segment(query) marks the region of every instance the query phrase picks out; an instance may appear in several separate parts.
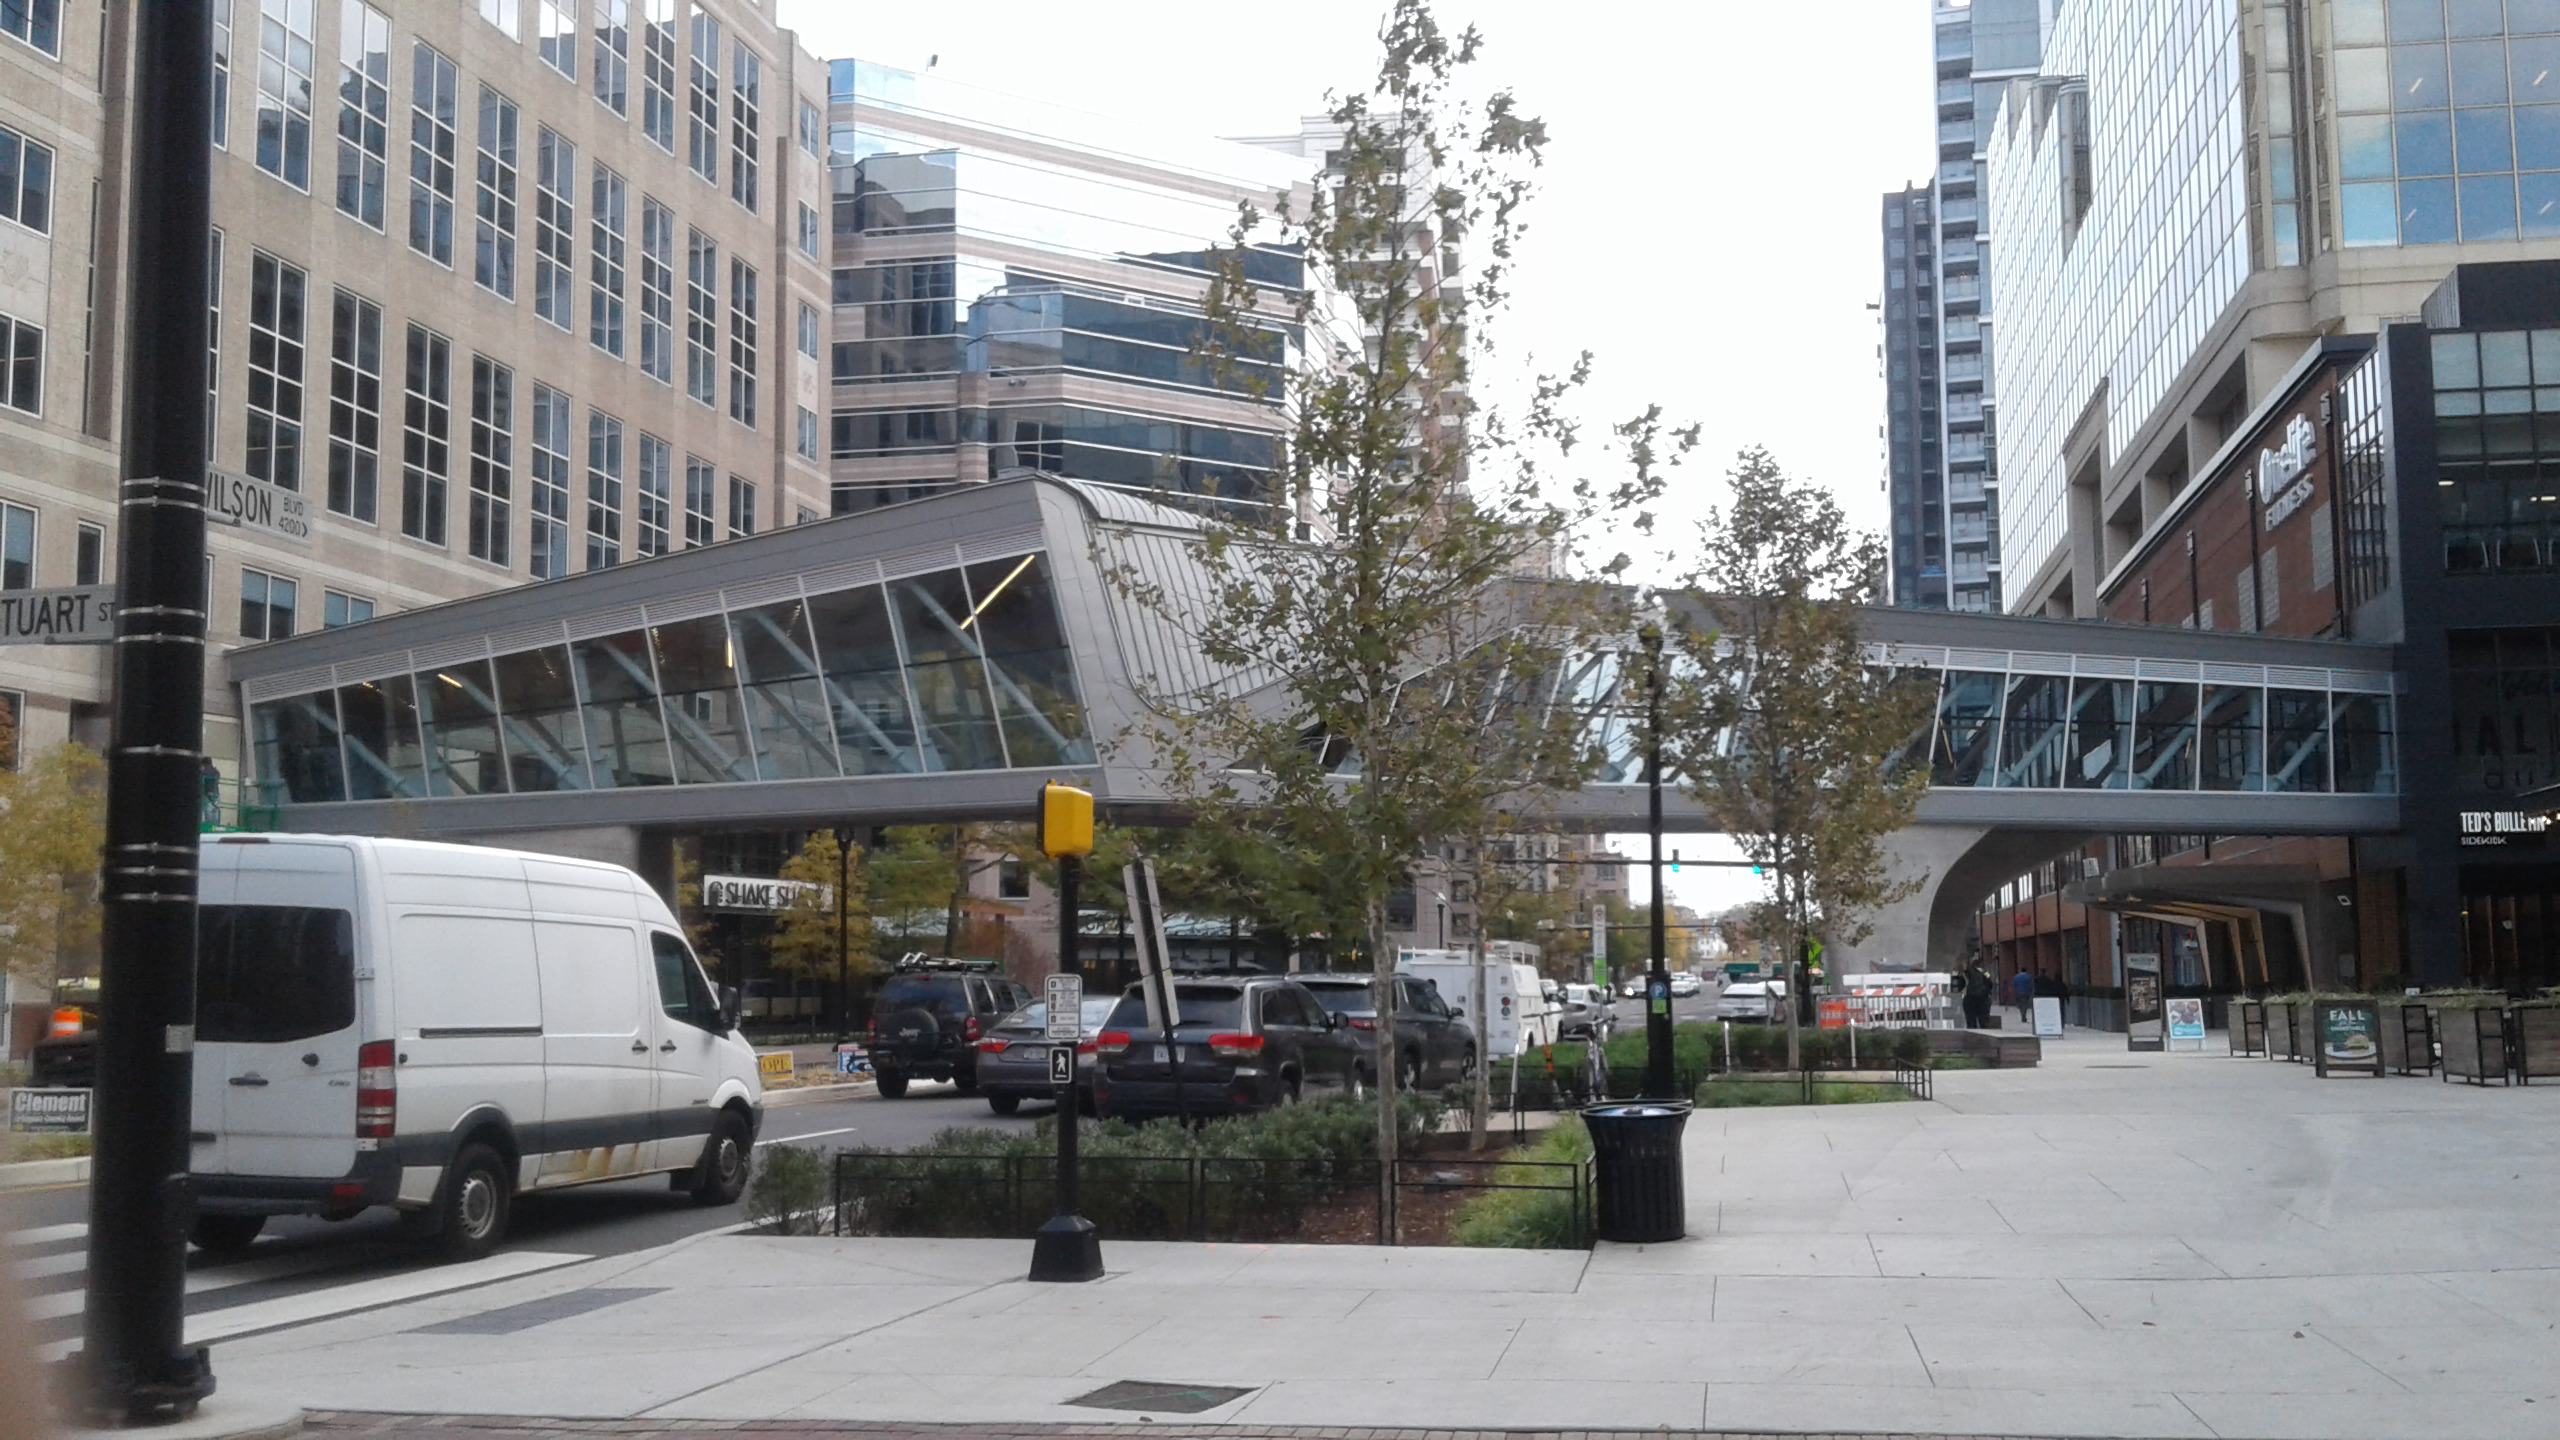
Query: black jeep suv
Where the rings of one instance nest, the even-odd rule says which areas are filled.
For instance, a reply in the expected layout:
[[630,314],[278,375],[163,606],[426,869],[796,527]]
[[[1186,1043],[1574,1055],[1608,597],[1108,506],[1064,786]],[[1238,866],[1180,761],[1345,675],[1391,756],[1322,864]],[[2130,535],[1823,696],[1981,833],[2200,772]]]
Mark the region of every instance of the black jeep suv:
[[962,1094],[975,1092],[976,1042],[1006,1015],[1031,1001],[1030,992],[987,964],[929,963],[901,967],[884,985],[874,1004],[867,1045],[882,1098],[902,1098],[913,1080],[954,1081]]

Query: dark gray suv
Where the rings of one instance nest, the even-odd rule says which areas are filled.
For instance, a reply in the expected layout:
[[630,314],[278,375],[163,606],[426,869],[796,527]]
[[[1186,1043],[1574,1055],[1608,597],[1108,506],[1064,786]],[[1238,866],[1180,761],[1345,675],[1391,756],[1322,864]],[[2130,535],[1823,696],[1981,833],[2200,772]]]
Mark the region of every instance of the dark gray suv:
[[[1433,981],[1400,974],[1395,979],[1397,1002],[1395,1023],[1402,1066],[1396,1073],[1403,1088],[1439,1087],[1462,1082],[1476,1069],[1476,1049],[1471,1025],[1446,1004]],[[1378,1074],[1375,996],[1371,978],[1351,975],[1304,975],[1299,981],[1339,1020],[1347,1024],[1361,1051],[1362,1080],[1373,1085]]]
[[1319,1095],[1354,1093],[1358,1086],[1359,1051],[1348,1025],[1336,1021],[1308,990],[1288,976],[1242,976],[1212,980],[1177,979],[1175,993],[1181,1014],[1169,1055],[1163,1032],[1149,1027],[1145,1003],[1135,986],[1125,993],[1097,1036],[1093,1084],[1096,1111],[1105,1117],[1218,1116],[1249,1113]]
[[964,1095],[976,1091],[977,1042],[1006,1016],[1030,1001],[1029,991],[987,966],[950,965],[903,968],[885,983],[875,1003],[867,1043],[881,1098],[901,1099],[914,1080],[951,1080]]

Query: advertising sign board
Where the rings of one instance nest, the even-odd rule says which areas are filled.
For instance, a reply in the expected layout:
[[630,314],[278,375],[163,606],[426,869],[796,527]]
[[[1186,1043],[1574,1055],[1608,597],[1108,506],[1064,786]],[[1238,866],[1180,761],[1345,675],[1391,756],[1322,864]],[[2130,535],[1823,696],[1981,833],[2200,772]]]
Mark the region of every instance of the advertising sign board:
[[2128,1049],[2135,1051],[2155,1051],[2164,1049],[2164,1019],[2162,1002],[2161,957],[2156,953],[2127,953],[2125,957],[2125,990]]
[[2165,1006],[2167,1029],[2167,1049],[2171,1051],[2200,1052],[2205,1048],[2206,1026],[2203,999],[2195,997],[2180,997],[2167,1000]]
[[8,1091],[8,1129],[11,1134],[84,1135],[91,1132],[92,1091],[88,1089],[20,1088]]
[[2379,1006],[2370,998],[2318,999],[2314,1004],[2315,1070],[2321,1078],[2337,1073],[2381,1075],[2385,1074]]

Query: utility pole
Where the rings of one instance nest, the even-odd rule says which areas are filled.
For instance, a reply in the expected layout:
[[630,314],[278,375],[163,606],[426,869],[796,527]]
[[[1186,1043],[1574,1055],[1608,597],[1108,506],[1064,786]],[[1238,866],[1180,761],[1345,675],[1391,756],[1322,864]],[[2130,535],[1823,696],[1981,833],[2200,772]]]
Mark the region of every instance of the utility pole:
[[170,1420],[190,1414],[215,1387],[205,1347],[183,1344],[185,1254],[194,1205],[188,1175],[195,1009],[205,634],[205,486],[208,401],[212,24],[210,0],[145,0],[134,7],[132,283],[122,450],[114,702],[107,785],[96,1137],[91,1176],[84,1347],[72,1361],[76,1402],[91,1420],[112,1424]]
[[1647,766],[1652,903],[1650,943],[1651,957],[1646,986],[1647,1057],[1642,1094],[1649,1099],[1674,1098],[1672,1007],[1667,961],[1667,903],[1663,883],[1663,830],[1660,698],[1663,634],[1658,624],[1646,623],[1639,636],[1647,656]]
[[839,1020],[837,1041],[840,1046],[851,1039],[851,1009],[849,983],[849,957],[847,891],[849,876],[850,832],[836,833],[839,864],[838,882],[835,893],[838,940],[838,1000]]

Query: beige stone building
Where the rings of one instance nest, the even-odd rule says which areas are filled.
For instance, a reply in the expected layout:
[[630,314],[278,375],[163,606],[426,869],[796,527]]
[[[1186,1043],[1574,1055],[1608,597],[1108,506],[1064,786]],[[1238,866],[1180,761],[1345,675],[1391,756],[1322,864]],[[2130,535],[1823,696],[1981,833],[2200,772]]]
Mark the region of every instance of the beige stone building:
[[[212,531],[207,751],[234,774],[245,742],[219,656],[229,647],[792,524],[828,510],[822,443],[826,286],[825,70],[758,0],[217,0],[212,465],[301,495],[310,514],[307,542],[229,526]],[[131,9],[26,0],[0,32],[0,304],[9,356],[33,331],[34,359],[9,365],[0,393],[0,587],[113,582],[123,238],[139,195],[124,164],[127,130]],[[25,745],[103,737],[107,670],[99,647],[0,649],[0,701],[22,711]]]

